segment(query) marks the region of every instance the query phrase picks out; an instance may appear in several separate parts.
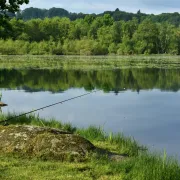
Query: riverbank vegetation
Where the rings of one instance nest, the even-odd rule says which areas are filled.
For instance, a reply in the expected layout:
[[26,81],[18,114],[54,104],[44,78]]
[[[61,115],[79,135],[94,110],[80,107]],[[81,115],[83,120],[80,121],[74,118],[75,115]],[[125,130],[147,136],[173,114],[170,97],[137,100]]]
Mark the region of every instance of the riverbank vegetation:
[[180,54],[180,30],[178,25],[178,27],[167,22],[160,23],[154,22],[150,19],[146,18],[140,23],[137,18],[127,21],[119,20],[121,21],[115,21],[108,13],[103,16],[95,17],[91,15],[88,15],[83,18],[72,21],[68,18],[64,17],[62,18],[58,17],[41,19],[34,19],[27,21],[22,21],[24,20],[14,18],[7,22],[7,27],[0,26],[0,49],[0,54],[7,54],[11,55],[18,54],[47,55],[47,54],[60,55],[99,55],[116,54],[120,55],[135,54]]
[[[7,155],[0,154],[0,177],[3,179],[29,179],[30,176],[33,179],[112,179],[133,180],[131,179],[144,180],[149,180],[153,179],[160,180],[169,180],[171,179],[176,180],[180,179],[180,167],[177,161],[173,158],[167,157],[166,153],[160,154],[151,153],[144,147],[140,146],[136,141],[131,138],[127,138],[120,134],[109,134],[105,133],[101,127],[97,128],[92,126],[86,129],[82,129],[76,128],[69,124],[64,124],[59,121],[53,120],[45,120],[33,115],[29,115],[13,120],[8,123],[13,124],[24,124],[40,126],[44,126],[61,129],[67,130],[73,133],[81,135],[89,140],[98,147],[106,149],[110,151],[128,155],[127,159],[120,162],[110,161],[105,157],[99,158],[95,155],[88,156],[86,161],[80,162],[72,162],[68,161],[64,162],[52,161],[46,161],[39,159],[30,159],[27,157],[22,157]],[[11,118],[13,114],[6,115],[1,115],[0,119]]]
[[147,68],[170,69],[179,69],[180,67],[180,57],[178,56],[164,55],[154,55],[148,56],[144,55],[124,56],[60,56],[44,55],[46,56],[38,55],[40,56],[34,55],[16,55],[18,56],[10,55],[12,56],[6,55],[0,55],[0,69],[53,69],[76,70],[113,70],[118,69],[141,68]]

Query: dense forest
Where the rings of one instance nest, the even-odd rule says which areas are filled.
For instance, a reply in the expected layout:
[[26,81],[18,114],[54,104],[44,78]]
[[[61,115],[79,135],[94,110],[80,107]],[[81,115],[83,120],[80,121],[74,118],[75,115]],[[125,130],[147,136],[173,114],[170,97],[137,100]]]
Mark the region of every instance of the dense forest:
[[[76,14],[72,18],[73,14],[63,9],[53,8],[49,10],[42,10],[35,8],[29,8],[17,14],[18,18],[12,16],[9,20],[5,19],[0,25],[0,54],[26,54],[41,55],[45,54],[66,55],[99,55],[116,54],[120,55],[141,54],[180,54],[180,36],[179,17],[178,13],[171,14],[151,15],[142,14],[139,10],[137,14],[121,12],[118,8],[113,13],[109,11],[98,15],[90,15]],[[53,17],[55,16],[62,16],[60,17]],[[28,16],[28,11],[30,12]]]
[[21,11],[19,11],[16,15],[11,14],[11,16],[17,17],[19,19],[28,20],[40,18],[40,19],[58,17],[66,17],[70,19],[70,20],[74,20],[78,19],[85,18],[86,15],[90,15],[94,17],[95,18],[100,16],[104,16],[104,14],[110,14],[112,18],[116,21],[122,20],[126,21],[131,20],[134,18],[138,18],[139,20],[139,21],[149,15],[140,12],[140,9],[137,13],[137,14],[120,11],[118,8],[114,11],[106,11],[100,14],[92,14],[76,13],[72,13],[62,8],[55,8],[55,7],[48,9],[50,10],[36,8],[30,7],[32,8],[26,8],[25,10]]
[[[158,15],[141,13],[141,11],[140,10],[135,13],[131,13],[122,11],[117,8],[115,11],[106,11],[100,14],[90,14],[92,16],[95,18],[100,16],[104,16],[106,14],[110,14],[114,21],[118,21],[122,20],[127,21],[134,19],[132,18],[137,18],[139,22],[141,22],[146,18],[148,17],[150,19],[154,22],[158,22],[160,23],[164,22],[168,22],[176,26],[179,26],[180,22],[180,14],[176,12],[174,13],[163,13]],[[32,8],[26,8],[25,10],[21,11],[20,11],[15,15],[13,16],[19,18],[19,19],[28,20],[40,18],[40,19],[58,17],[66,17],[70,19],[70,20],[74,20],[84,18],[88,14],[80,13],[72,13],[62,8],[55,8],[55,7],[48,9],[50,10],[36,8],[30,7]]]

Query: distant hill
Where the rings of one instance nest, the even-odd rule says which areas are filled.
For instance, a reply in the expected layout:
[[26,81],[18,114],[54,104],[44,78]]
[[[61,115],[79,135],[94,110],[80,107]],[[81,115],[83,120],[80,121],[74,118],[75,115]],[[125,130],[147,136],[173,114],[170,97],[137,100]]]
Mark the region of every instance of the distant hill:
[[[60,8],[53,8],[55,7],[48,9],[50,10],[44,9],[35,8],[31,7],[17,13],[17,17],[20,18],[22,18],[24,20],[28,20],[36,18],[40,18],[42,19],[47,17],[50,18],[58,16],[59,17],[67,17],[71,19],[71,20],[75,20],[79,18],[83,18],[88,14],[78,13],[72,13],[67,11],[67,10]],[[139,19],[148,15],[143,13],[142,14],[139,10],[136,14],[134,13],[130,13],[122,11],[121,12],[118,8],[114,11],[106,11],[100,14],[90,14],[91,15],[95,17],[99,16],[103,16],[105,14],[109,14],[113,17],[115,21],[123,20],[126,21],[131,20],[135,17]]]
[[[137,13],[132,13],[121,11],[118,8],[114,11],[106,11],[100,14],[90,14],[90,15],[95,17],[99,16],[103,16],[105,14],[110,14],[114,19],[116,21],[122,20],[127,21],[134,19],[132,18],[136,18],[140,21],[139,22],[145,19],[145,18],[149,18],[154,22],[166,22],[166,21],[177,26],[179,26],[180,24],[180,15],[178,12],[172,13],[163,13],[158,15],[141,13],[140,9]],[[32,19],[39,18],[43,19],[47,17],[50,18],[58,16],[59,17],[67,17],[71,19],[71,20],[75,20],[79,18],[84,18],[84,17],[89,14],[77,13],[72,13],[62,8],[50,8],[49,10],[36,8],[31,7],[17,13],[17,18],[20,18],[24,20],[28,20]]]
[[79,18],[83,18],[88,14],[78,13],[71,13],[64,9],[60,8],[53,8],[55,7],[48,9],[50,10],[44,9],[42,9],[30,7],[31,8],[28,8],[24,10],[17,13],[17,18],[20,18],[24,20],[28,20],[38,18],[43,19],[47,17],[50,18],[59,16],[57,17],[67,17],[71,19],[71,20],[75,20]]

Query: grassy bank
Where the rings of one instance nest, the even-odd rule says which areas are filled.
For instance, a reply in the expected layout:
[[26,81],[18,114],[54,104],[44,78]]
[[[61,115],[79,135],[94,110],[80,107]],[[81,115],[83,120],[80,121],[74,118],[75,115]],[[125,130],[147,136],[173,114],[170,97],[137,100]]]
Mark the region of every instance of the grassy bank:
[[[31,159],[21,157],[7,156],[0,154],[0,179],[15,179],[13,180],[22,179],[89,179],[117,179],[134,180],[132,179],[141,180],[169,180],[171,179],[176,180],[180,180],[180,167],[177,161],[172,158],[167,157],[166,153],[162,154],[153,154],[151,153],[143,147],[140,146],[136,141],[131,138],[124,137],[122,134],[108,134],[103,131],[102,128],[97,128],[92,126],[86,129],[80,129],[76,128],[69,124],[64,124],[58,121],[52,119],[52,120],[47,121],[36,116],[31,115],[29,116],[25,116],[11,121],[10,124],[24,124],[40,126],[46,126],[70,131],[70,132],[78,134],[88,139],[95,145],[113,152],[124,154],[127,154],[129,157],[125,160],[121,162],[116,162],[110,161],[105,157],[99,158],[95,155],[89,156],[85,162],[68,162],[48,161],[44,161],[40,159]],[[9,114],[8,117],[1,115],[0,120],[14,116]]]
[[180,57],[178,56],[162,55],[153,55],[147,56],[143,55],[135,56],[32,56],[28,55],[22,56],[5,56],[1,55],[0,58],[0,69],[5,69],[3,68],[10,69],[46,69],[63,69],[67,70],[74,69],[89,70],[110,69],[114,69],[137,68],[161,68],[166,69],[170,68],[179,69],[180,67]]

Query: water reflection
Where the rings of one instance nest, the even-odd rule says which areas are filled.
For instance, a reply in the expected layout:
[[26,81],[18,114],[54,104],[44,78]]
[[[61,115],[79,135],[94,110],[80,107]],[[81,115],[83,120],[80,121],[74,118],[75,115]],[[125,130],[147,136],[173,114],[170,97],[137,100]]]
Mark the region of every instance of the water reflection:
[[86,90],[99,89],[102,91],[67,103],[49,108],[42,111],[38,112],[40,116],[48,118],[54,117],[64,122],[69,122],[78,127],[87,127],[90,125],[103,126],[107,132],[122,132],[126,135],[132,136],[141,143],[161,150],[165,148],[169,154],[176,154],[180,156],[179,150],[180,148],[179,140],[180,136],[180,113],[179,109],[180,105],[180,70],[160,69],[122,69],[124,70],[104,71],[83,71],[47,70],[0,70],[0,85],[3,95],[3,101],[9,105],[3,109],[3,113],[13,112],[22,113],[48,105],[63,100],[86,93]]
[[139,92],[142,90],[157,89],[172,91],[177,92],[180,88],[180,70],[171,69],[121,69],[123,70],[105,71],[104,70],[98,71],[81,71],[73,70],[69,71],[61,70],[0,70],[0,88],[15,89],[22,89],[28,92],[46,91],[50,91],[55,93],[62,92],[71,88],[84,88],[87,90],[100,89],[106,92],[112,91],[116,94],[125,89],[128,89]]

